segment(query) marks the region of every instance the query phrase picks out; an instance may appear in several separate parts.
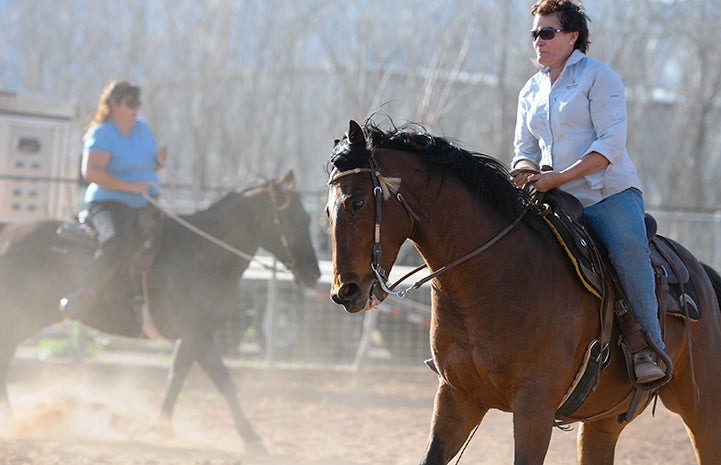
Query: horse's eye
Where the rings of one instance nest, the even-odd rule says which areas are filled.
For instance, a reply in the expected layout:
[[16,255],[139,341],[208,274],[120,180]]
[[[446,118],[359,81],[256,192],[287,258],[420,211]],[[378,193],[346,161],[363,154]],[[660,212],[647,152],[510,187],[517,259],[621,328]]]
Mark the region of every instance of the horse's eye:
[[352,200],[351,205],[352,210],[355,211],[362,209],[365,204],[365,200],[362,198],[357,198]]

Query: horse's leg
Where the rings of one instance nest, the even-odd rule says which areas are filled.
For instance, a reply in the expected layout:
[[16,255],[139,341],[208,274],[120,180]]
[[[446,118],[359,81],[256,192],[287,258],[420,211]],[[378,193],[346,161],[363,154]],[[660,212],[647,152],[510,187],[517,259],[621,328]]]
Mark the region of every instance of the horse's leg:
[[614,461],[616,445],[620,434],[627,424],[627,422],[619,423],[614,416],[590,422],[580,424],[577,442],[577,446],[579,465],[612,465]]
[[216,346],[213,338],[208,333],[207,338],[196,338],[203,342],[195,346],[198,348],[198,363],[225,399],[231,411],[236,429],[246,443],[246,446],[251,449],[256,453],[265,453],[267,452],[260,438],[254,430],[244,413],[239,402],[237,394],[237,389],[227,368],[224,364],[219,351]]
[[[695,452],[697,460],[699,465],[711,465],[721,463],[721,421],[717,412],[710,408],[705,412],[699,415],[697,410],[692,419],[684,418],[687,431]],[[699,404],[702,405],[713,405],[711,404]]]
[[447,384],[441,380],[434,402],[434,412],[429,441],[421,465],[446,465],[461,449],[472,431],[481,421],[487,411],[478,405],[459,398],[459,393]]
[[195,360],[194,352],[188,349],[188,345],[179,340],[176,345],[173,358],[173,362],[168,374],[165,393],[161,409],[161,421],[164,423],[169,423],[173,413],[180,392],[183,384]]
[[530,396],[521,396],[514,402],[513,409],[514,461],[514,465],[539,465],[543,464],[550,443],[554,417],[554,411],[550,408],[545,408],[537,392]]
[[[721,464],[721,418],[718,407],[721,403],[721,398],[715,377],[721,372],[721,368],[715,360],[710,360],[708,364],[704,363],[703,373],[698,367],[702,362],[697,362],[697,381],[698,391],[691,381],[691,375],[680,370],[675,372],[672,381],[661,390],[660,397],[667,408],[681,416],[696,454],[697,461],[699,465]],[[713,351],[713,357],[717,357],[718,351]],[[695,354],[698,360],[702,359]]]

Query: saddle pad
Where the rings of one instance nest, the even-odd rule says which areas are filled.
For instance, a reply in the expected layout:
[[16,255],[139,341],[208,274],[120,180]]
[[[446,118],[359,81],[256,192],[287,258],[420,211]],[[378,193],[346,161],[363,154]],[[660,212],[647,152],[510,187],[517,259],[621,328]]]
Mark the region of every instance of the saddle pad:
[[56,231],[57,237],[63,242],[89,249],[94,249],[97,245],[97,235],[83,224],[78,222],[64,222],[59,225]]
[[[604,294],[602,272],[612,272],[612,270],[606,270],[598,257],[601,252],[589,231],[578,221],[558,208],[550,210],[543,215],[544,220],[565,251],[584,287],[600,300]],[[649,240],[652,267],[658,278],[658,283],[661,287],[662,303],[667,314],[680,317],[687,317],[692,321],[697,321],[700,317],[700,310],[697,303],[698,298],[687,268],[668,240],[662,236],[656,235]]]
[[557,211],[552,211],[542,217],[564,249],[584,287],[600,300],[604,292],[600,270],[600,265],[595,258],[597,254],[593,249],[594,245],[588,233],[583,226],[579,225],[569,216]]

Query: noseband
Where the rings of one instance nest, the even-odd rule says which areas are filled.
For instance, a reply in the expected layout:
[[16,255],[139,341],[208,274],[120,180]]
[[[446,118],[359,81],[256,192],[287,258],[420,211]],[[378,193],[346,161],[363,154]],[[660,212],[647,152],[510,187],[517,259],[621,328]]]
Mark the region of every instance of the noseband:
[[370,292],[381,302],[386,298],[381,293],[378,288],[387,294],[395,296],[400,299],[405,298],[407,294],[443,273],[489,248],[514,228],[522,219],[530,208],[529,204],[523,209],[517,218],[498,233],[479,247],[471,251],[416,282],[408,288],[396,291],[395,288],[410,277],[423,269],[427,268],[427,264],[419,265],[390,286],[386,271],[382,268],[381,261],[382,254],[380,241],[382,214],[382,202],[390,197],[391,193],[395,194],[396,199],[401,203],[412,219],[414,232],[420,219],[398,190],[402,179],[395,177],[384,177],[374,156],[370,156],[369,161],[369,168],[357,168],[345,171],[334,171],[327,185],[335,184],[341,177],[363,173],[370,173],[374,186],[373,190],[375,210],[374,239],[371,268],[377,278]]

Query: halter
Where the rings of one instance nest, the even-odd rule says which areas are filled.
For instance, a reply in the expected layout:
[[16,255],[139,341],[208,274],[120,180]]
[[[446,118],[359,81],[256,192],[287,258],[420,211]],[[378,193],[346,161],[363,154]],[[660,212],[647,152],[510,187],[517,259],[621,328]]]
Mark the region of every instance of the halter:
[[390,286],[386,271],[382,268],[381,261],[382,256],[380,240],[382,215],[382,201],[389,199],[392,192],[405,209],[413,221],[415,231],[420,218],[413,210],[398,190],[402,179],[395,177],[384,177],[374,156],[370,156],[369,161],[370,168],[357,168],[345,171],[334,171],[327,185],[335,184],[341,177],[363,173],[370,173],[374,186],[373,190],[375,209],[374,242],[371,264],[371,268],[376,276],[376,281],[370,292],[380,301],[384,300],[376,286],[380,287],[386,294],[393,295],[400,299],[405,298],[408,293],[421,287],[422,285],[454,267],[466,261],[489,248],[514,228],[522,219],[529,210],[530,205],[526,205],[517,218],[494,236],[477,248],[462,256],[416,282],[408,288],[396,291],[395,288],[413,275],[426,268],[427,264],[419,265]]

